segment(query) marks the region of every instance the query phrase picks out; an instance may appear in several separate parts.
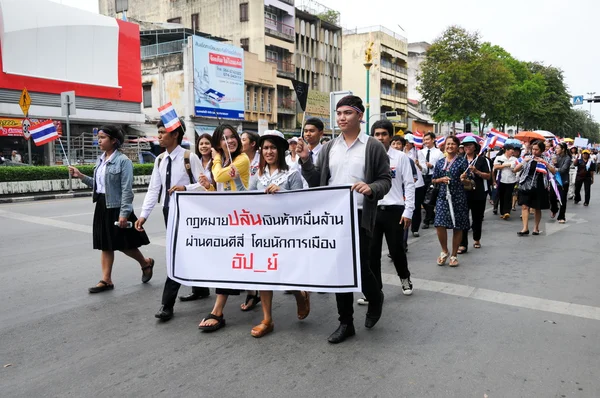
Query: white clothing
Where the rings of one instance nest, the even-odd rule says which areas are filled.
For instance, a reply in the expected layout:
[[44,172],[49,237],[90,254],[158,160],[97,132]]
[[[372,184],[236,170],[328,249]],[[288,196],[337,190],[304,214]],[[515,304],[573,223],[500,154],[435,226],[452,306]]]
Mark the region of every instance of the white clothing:
[[[444,157],[443,153],[439,149],[434,147],[430,148],[425,147],[419,151],[419,155],[423,155],[422,158],[419,156],[419,162],[423,168],[422,172],[425,176],[429,175],[433,175],[434,169],[438,161]],[[426,163],[430,163],[433,166],[430,168],[427,167]],[[427,162],[427,154],[429,150],[429,161]]]
[[115,156],[116,151],[115,150],[107,160],[105,151],[100,157],[101,162],[96,171],[96,193],[101,194],[106,194],[106,185],[105,181],[106,171],[106,166],[109,161]]
[[504,155],[500,155],[495,158],[494,165],[501,165],[510,164],[511,166],[507,168],[502,168],[497,171],[501,173],[500,176],[500,182],[504,184],[514,184],[518,182],[518,178],[514,170],[516,166],[517,158],[513,157],[508,158]]
[[[342,133],[333,141],[329,155],[329,160],[330,178],[327,184],[332,186],[339,185],[354,184],[360,182],[365,182],[365,168],[366,150],[368,137],[365,133],[360,132],[356,140],[348,147]],[[357,205],[359,209],[362,209],[364,198],[363,194],[357,194]]]
[[406,154],[390,147],[388,150],[388,155],[390,159],[390,164],[392,179],[392,186],[389,192],[377,204],[387,206],[397,205],[406,206],[402,216],[411,220],[412,218],[415,206],[415,185],[411,166],[409,158]]
[[[421,161],[419,158],[419,152],[413,148],[414,149],[408,152],[405,152],[406,155],[414,161],[416,162],[418,160],[421,167],[425,167],[425,160]],[[415,164],[415,166],[417,173],[417,180],[415,183],[415,188],[419,188],[424,186],[425,185],[420,167]]]

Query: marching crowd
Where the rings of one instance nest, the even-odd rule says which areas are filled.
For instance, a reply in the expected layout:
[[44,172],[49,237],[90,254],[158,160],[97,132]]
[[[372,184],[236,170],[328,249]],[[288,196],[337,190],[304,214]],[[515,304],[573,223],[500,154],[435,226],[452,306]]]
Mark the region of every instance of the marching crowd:
[[[365,108],[360,97],[346,96],[337,103],[336,120],[342,134],[322,144],[324,126],[320,119],[310,118],[303,125],[303,137],[286,140],[278,130],[268,130],[262,135],[250,132],[239,134],[232,125],[220,124],[212,135],[206,134],[197,137],[195,154],[180,147],[186,129],[183,124],[168,133],[163,122],[158,122],[159,144],[166,149],[156,160],[139,219],[133,212],[133,165],[119,149],[125,138],[118,128],[106,126],[99,129],[98,144],[103,153],[97,161],[93,176],[84,176],[76,167],[70,167],[70,173],[92,188],[95,207],[93,226],[93,248],[101,251],[102,279],[88,291],[98,293],[115,289],[111,276],[115,251],[121,251],[139,263],[144,284],[152,279],[155,260],[143,255],[139,248],[150,243],[143,226],[157,205],[161,205],[166,226],[168,217],[171,194],[176,191],[237,191],[254,190],[275,194],[280,191],[331,185],[350,185],[357,195],[362,292],[358,304],[367,306],[365,328],[373,328],[382,316],[384,299],[381,269],[382,244],[385,237],[390,257],[400,280],[403,294],[411,295],[413,290],[407,258],[408,238],[419,236],[419,229],[435,227],[441,248],[437,265],[459,266],[459,256],[469,250],[468,234],[472,230],[473,249],[482,248],[482,225],[488,200],[492,203],[494,213],[507,221],[518,204],[521,208],[522,227],[517,235],[528,236],[530,212],[534,217],[533,235],[540,235],[541,210],[549,209],[559,223],[564,223],[567,203],[571,197],[576,205],[582,201],[580,190],[584,188],[584,206],[589,204],[598,153],[538,140],[507,140],[500,151],[489,148],[476,135],[448,136],[439,149],[433,132],[422,136],[422,149],[409,131],[403,137],[394,135],[394,126],[387,120],[375,121],[368,135],[360,129]],[[253,337],[262,337],[274,330],[272,314],[273,291],[248,291],[240,309],[247,312],[261,303],[264,319],[250,331]],[[330,343],[340,343],[355,334],[353,293],[336,293],[339,327],[327,338]],[[232,289],[217,289],[213,308],[198,326],[204,332],[214,332],[226,325],[224,310],[230,295],[237,296],[243,292]],[[180,284],[167,277],[163,291],[161,306],[155,317],[164,322],[172,318]],[[304,291],[291,291],[297,302],[297,319],[305,319],[310,314],[310,294]],[[193,287],[191,293],[180,297],[181,302],[211,297],[209,288]],[[452,230],[452,242],[448,245],[448,230]]]

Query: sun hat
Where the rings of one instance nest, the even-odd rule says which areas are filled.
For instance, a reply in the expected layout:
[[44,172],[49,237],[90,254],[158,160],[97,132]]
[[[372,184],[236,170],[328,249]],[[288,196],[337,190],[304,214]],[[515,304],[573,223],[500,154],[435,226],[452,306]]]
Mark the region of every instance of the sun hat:
[[265,140],[268,139],[273,141],[278,147],[281,146],[285,150],[289,150],[289,144],[282,133],[277,130],[266,130],[263,134],[259,139],[258,143],[259,147],[262,147]]
[[464,145],[470,143],[477,144],[477,140],[473,137],[471,136],[469,136],[464,138],[461,144]]
[[413,144],[414,146],[414,136],[415,135],[407,133],[409,134],[405,134],[404,137],[407,142]]
[[290,144],[294,143],[297,144],[299,140],[298,139],[297,137],[292,137],[292,138],[288,140],[289,145]]
[[586,154],[590,154],[592,153],[588,150],[590,149],[584,149],[581,153],[583,154],[588,153]]

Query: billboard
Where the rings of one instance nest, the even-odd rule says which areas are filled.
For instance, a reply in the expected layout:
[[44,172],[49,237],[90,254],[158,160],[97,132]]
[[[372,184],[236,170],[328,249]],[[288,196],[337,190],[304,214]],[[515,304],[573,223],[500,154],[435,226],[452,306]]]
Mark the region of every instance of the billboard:
[[194,83],[195,116],[244,120],[244,54],[243,49],[238,47],[197,36],[193,36]]
[[[0,137],[24,137],[23,130],[23,118],[8,118],[0,117]],[[62,125],[61,121],[53,121],[53,122],[57,129],[58,134],[62,136]],[[47,121],[47,119],[29,119],[32,125]]]

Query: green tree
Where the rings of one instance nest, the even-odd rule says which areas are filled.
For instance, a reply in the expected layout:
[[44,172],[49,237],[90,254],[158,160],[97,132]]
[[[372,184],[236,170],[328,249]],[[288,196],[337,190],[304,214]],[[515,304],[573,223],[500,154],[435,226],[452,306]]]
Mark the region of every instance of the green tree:
[[560,129],[556,130],[556,134],[562,137],[566,137],[575,138],[579,132],[583,138],[588,138],[591,142],[600,143],[600,124],[594,121],[592,117],[588,111],[577,109],[572,109],[571,107],[563,124]]
[[337,25],[339,21],[340,12],[333,10],[329,10],[324,12],[317,15],[318,18],[326,22]]

